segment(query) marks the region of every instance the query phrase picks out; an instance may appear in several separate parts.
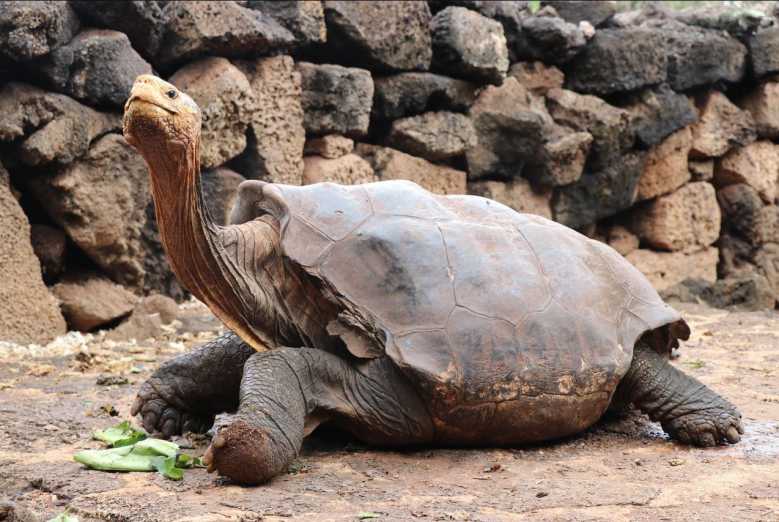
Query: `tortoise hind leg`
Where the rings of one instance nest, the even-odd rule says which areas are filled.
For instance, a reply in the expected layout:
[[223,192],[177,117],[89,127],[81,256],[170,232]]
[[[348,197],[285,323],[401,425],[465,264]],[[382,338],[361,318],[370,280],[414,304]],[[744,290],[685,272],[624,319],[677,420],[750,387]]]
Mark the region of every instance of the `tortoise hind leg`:
[[244,364],[256,351],[244,342],[235,333],[229,332],[193,350],[178,356],[162,364],[140,388],[131,410],[132,416],[140,414],[145,430],[169,437],[186,431],[205,432],[213,422],[215,414],[234,409],[238,406],[239,387]]
[[280,348],[254,355],[246,362],[240,393],[239,409],[216,434],[204,457],[210,471],[215,470],[239,483],[259,484],[284,471],[299,452],[304,437],[322,422],[332,422],[346,429],[365,442],[387,446],[425,443],[432,439],[432,423],[422,402],[405,378],[386,358],[370,360],[354,365],[339,357],[321,350],[306,348]]
[[640,340],[636,345],[630,369],[621,382],[614,397],[618,401],[630,401],[653,420],[661,422],[663,429],[673,438],[681,442],[701,446],[712,446],[719,444],[738,442],[743,431],[740,413],[732,404],[697,380],[671,365],[667,359],[645,344]]

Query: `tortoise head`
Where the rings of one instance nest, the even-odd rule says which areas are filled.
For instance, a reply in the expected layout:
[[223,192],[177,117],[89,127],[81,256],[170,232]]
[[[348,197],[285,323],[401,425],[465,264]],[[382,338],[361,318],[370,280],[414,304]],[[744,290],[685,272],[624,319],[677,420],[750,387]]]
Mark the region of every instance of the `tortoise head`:
[[186,94],[171,84],[155,76],[149,75],[141,75],[136,79],[124,108],[123,133],[128,142],[140,151],[150,164],[154,162],[156,156],[168,156],[196,148],[199,141],[201,122],[201,113],[196,103]]

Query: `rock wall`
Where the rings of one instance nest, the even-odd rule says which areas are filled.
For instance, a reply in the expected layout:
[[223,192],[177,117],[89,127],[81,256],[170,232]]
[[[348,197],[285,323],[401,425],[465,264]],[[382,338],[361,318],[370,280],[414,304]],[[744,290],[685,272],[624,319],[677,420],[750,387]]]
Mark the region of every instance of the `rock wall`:
[[[91,1],[0,1],[0,161],[8,171],[0,233],[14,238],[0,244],[3,278],[15,278],[13,289],[3,282],[4,315],[47,317],[48,327],[18,328],[0,320],[0,340],[44,341],[62,331],[61,318],[45,285],[54,287],[70,327],[103,328],[130,314],[135,300],[114,283],[136,294],[162,293],[179,299],[186,295],[170,272],[159,241],[144,161],[121,137],[121,109],[135,76],[153,71],[190,93],[203,110],[202,166],[211,213],[225,221],[238,184],[247,177],[294,184],[324,181],[349,183],[408,178],[440,194],[482,194],[522,211],[545,215],[612,245],[647,275],[660,291],[679,299],[701,299],[722,306],[773,308],[779,291],[779,218],[776,204],[779,163],[779,25],[770,6],[762,11],[704,7],[672,12],[653,2],[640,11],[618,11],[616,2],[543,2],[535,13],[525,1],[223,1],[106,1],[97,10]],[[115,294],[117,299],[98,308],[117,311],[95,319],[86,305]]]

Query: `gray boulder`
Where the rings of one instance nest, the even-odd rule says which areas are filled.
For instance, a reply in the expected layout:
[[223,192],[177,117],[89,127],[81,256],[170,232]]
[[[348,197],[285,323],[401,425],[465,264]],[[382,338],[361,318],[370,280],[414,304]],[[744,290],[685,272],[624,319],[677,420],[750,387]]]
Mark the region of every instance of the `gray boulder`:
[[487,83],[500,84],[505,77],[509,65],[507,44],[502,25],[498,22],[465,8],[453,6],[445,9],[436,14],[431,23],[433,54],[433,67],[454,76]]
[[463,112],[467,111],[475,99],[477,86],[466,81],[436,74],[423,72],[409,72],[385,77],[375,78],[374,83],[374,97],[372,111],[372,116],[377,119],[390,120],[420,114],[427,111],[445,110]]
[[687,279],[661,292],[661,297],[665,300],[674,302],[703,302],[713,307],[720,308],[728,308],[741,311],[773,310],[776,300],[776,296],[770,281],[764,276],[756,272],[746,272],[742,274],[734,275],[721,279],[713,283],[702,279]]
[[749,55],[752,73],[755,78],[759,78],[779,72],[779,27],[772,27],[760,31],[750,36],[747,40],[747,44],[749,48]]
[[667,78],[668,61],[663,37],[655,30],[631,27],[630,29],[600,29],[575,60],[568,62],[564,68],[567,88],[583,93],[604,95],[635,90],[650,85],[662,83]]
[[567,1],[556,0],[552,1],[542,1],[541,6],[551,6],[556,10],[559,16],[567,22],[577,25],[583,21],[587,21],[595,27],[601,26],[603,24],[616,13],[616,2],[600,0],[569,0]]
[[696,122],[698,118],[696,108],[687,96],[674,92],[666,83],[655,87],[649,87],[629,96],[623,106],[630,114],[631,122],[638,146],[645,148],[653,147],[678,130]]
[[364,136],[368,131],[374,88],[370,73],[364,69],[342,67],[338,65],[320,65],[299,61],[297,68],[301,75],[302,87],[301,101],[304,113],[304,126],[307,133],[314,135],[322,135],[336,133],[354,137]]
[[475,145],[476,141],[475,131],[468,117],[464,115],[445,111],[431,112],[394,121],[388,139],[388,144],[401,151],[433,161],[439,161],[463,155],[467,149]]
[[305,46],[325,42],[327,38],[327,32],[323,7],[321,1],[263,0],[249,0],[246,6],[273,18],[294,35],[297,46]]
[[65,165],[84,155],[93,140],[109,131],[121,129],[121,123],[118,115],[101,113],[83,105],[66,96],[47,92],[27,84],[9,83],[0,89],[0,142],[13,142],[17,144],[18,157],[21,162],[29,166]]
[[165,31],[166,18],[163,11],[162,3],[155,0],[107,0],[101,1],[98,8],[93,0],[70,0],[70,4],[82,18],[97,27],[112,29],[126,34],[135,49],[148,60],[152,60],[159,50]]
[[140,74],[152,74],[152,68],[132,47],[127,36],[121,32],[104,29],[89,29],[80,33],[70,42],[54,51],[34,65],[36,72],[44,77],[51,88],[92,105],[105,105],[121,108],[126,101],[135,78]]
[[290,47],[296,42],[292,33],[280,25],[275,19],[258,11],[244,7],[235,2],[176,1],[165,4],[164,15],[167,19],[167,30],[154,65],[165,67],[204,55],[238,56],[250,53],[259,55]]
[[587,42],[584,31],[578,26],[555,16],[529,16],[522,21],[522,31],[521,36],[514,48],[514,53],[520,60],[540,60],[544,62],[559,65],[567,62],[583,50]]
[[41,57],[69,41],[79,31],[80,23],[76,14],[66,1],[9,1],[5,0],[0,3],[0,54],[14,61],[21,62]]
[[432,56],[430,30],[431,14],[426,2],[393,1],[371,2],[339,1],[328,0],[325,4],[325,16],[328,30],[327,43],[338,56],[349,64],[376,70],[387,71],[424,70],[429,69]]

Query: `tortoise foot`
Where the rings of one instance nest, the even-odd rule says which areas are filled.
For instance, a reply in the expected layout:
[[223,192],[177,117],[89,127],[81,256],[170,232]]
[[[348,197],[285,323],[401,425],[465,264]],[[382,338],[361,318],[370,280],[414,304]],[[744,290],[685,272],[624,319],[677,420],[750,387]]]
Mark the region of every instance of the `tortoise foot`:
[[140,414],[144,429],[153,434],[166,438],[189,431],[199,433],[205,433],[213,423],[213,416],[206,416],[197,414],[185,407],[184,399],[177,396],[174,388],[157,377],[153,376],[142,384],[131,409],[131,416]]
[[721,444],[734,443],[739,442],[744,431],[740,414],[734,407],[725,407],[701,410],[686,414],[666,422],[661,423],[664,429],[673,439],[683,443],[704,447],[710,447]]
[[209,473],[216,471],[220,475],[225,476],[237,483],[248,485],[257,485],[268,481],[280,471],[271,447],[273,443],[266,431],[241,419],[237,419],[225,426],[218,429],[203,457],[203,461],[206,465]]

